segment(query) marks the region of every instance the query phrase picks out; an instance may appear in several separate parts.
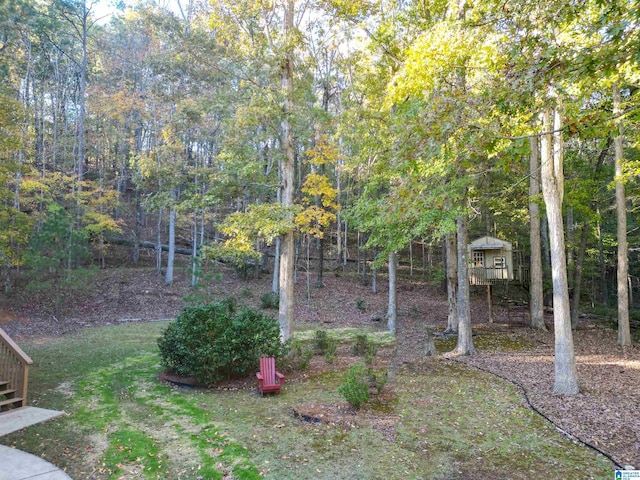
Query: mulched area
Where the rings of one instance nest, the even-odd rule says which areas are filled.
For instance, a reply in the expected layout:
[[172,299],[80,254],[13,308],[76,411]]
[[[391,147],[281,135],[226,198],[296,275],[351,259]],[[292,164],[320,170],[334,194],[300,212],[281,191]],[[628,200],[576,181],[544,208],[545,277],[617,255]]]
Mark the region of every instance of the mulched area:
[[540,332],[522,328],[517,331],[517,335],[530,341],[534,347],[523,351],[505,352],[478,351],[476,355],[457,359],[466,364],[504,377],[524,388],[531,404],[551,420],[562,430],[607,453],[621,466],[630,465],[640,468],[640,412],[637,386],[640,385],[640,350],[637,345],[627,348],[618,347],[616,332],[607,328],[588,325],[574,333],[574,341],[580,390],[578,395],[570,397],[553,394],[554,359],[553,355],[554,341],[552,332]]
[[[573,398],[553,394],[553,333],[534,331],[526,327],[526,312],[521,308],[495,307],[495,324],[488,325],[484,291],[472,298],[471,315],[476,335],[508,335],[511,341],[519,340],[530,346],[522,350],[498,351],[486,347],[470,357],[458,357],[456,361],[496,374],[522,387],[532,405],[564,431],[606,452],[619,464],[640,467],[640,414],[636,388],[640,383],[640,350],[637,345],[622,350],[616,343],[616,332],[584,319],[580,328],[574,335],[581,393]],[[91,291],[63,298],[61,315],[55,316],[45,295],[28,292],[4,299],[0,312],[0,326],[16,340],[65,335],[86,327],[174,318],[183,307],[182,298],[191,292],[186,272],[179,270],[173,285],[167,286],[152,268],[126,269],[101,270]],[[345,326],[369,326],[383,331],[386,327],[387,283],[383,280],[378,281],[378,293],[374,294],[369,286],[362,285],[356,276],[339,272],[335,275],[326,275],[322,289],[313,288],[313,279],[301,273],[296,286],[295,321],[310,328],[329,328]],[[397,366],[415,369],[425,368],[424,350],[427,330],[442,331],[446,327],[447,301],[441,290],[414,277],[402,280],[398,295],[399,308]],[[235,272],[223,270],[221,279],[208,283],[208,291],[217,297],[232,296],[246,304],[259,307],[261,295],[270,290],[270,277],[264,274],[260,279],[241,280]],[[320,416],[328,422],[364,421],[381,430],[390,441],[394,440],[395,420],[392,415],[361,413],[356,415],[344,405],[300,405],[299,415]],[[243,383],[229,384],[221,388],[254,388],[252,379]],[[318,362],[305,376],[319,373],[325,362]],[[554,320],[548,315],[547,324],[550,328]]]

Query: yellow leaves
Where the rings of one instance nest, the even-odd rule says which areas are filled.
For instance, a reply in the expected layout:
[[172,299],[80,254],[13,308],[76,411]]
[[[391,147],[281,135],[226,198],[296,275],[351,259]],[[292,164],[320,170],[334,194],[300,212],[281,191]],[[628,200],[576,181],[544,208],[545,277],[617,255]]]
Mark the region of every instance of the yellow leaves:
[[31,193],[34,192],[43,191],[47,189],[46,185],[38,178],[32,177],[23,177],[20,182],[20,189],[23,194]]
[[330,226],[336,219],[336,215],[333,213],[316,206],[310,206],[300,212],[295,218],[295,224],[300,230],[302,232],[318,238],[323,238],[324,232],[323,230]]
[[305,152],[307,160],[310,164],[315,166],[326,165],[333,165],[342,159],[336,143],[330,141],[327,135],[322,135],[317,140],[313,149],[308,150]]
[[0,105],[2,105],[2,109],[0,109],[0,156],[20,148],[21,140],[20,132],[22,123],[24,119],[24,113],[20,103],[3,94],[0,97]]
[[494,34],[486,34],[479,28],[464,28],[455,22],[441,22],[418,38],[407,51],[403,67],[387,88],[388,94],[386,104],[387,109],[410,96],[422,97],[429,96],[438,86],[460,87],[456,85],[457,79],[464,71],[466,88],[472,88],[486,76],[494,71],[506,60],[499,48],[500,38]]
[[[337,216],[332,212],[339,210],[340,206],[336,202],[338,192],[331,184],[326,176],[313,171],[307,175],[301,190],[307,197],[302,201],[307,205],[314,203],[298,213],[295,218],[295,223],[298,229],[303,233],[319,238],[323,238],[323,230],[330,226]],[[340,157],[337,145],[325,135],[321,135],[316,141],[314,148],[306,152],[307,161],[314,167],[318,167],[328,164],[333,165],[337,164]]]
[[172,125],[167,125],[161,132],[161,137],[164,143],[167,145],[175,147],[182,149],[183,145],[176,128]]
[[203,254],[204,258],[218,258],[230,261],[240,266],[250,260],[256,260],[260,258],[260,254],[255,250],[255,243],[258,238],[262,239],[268,244],[272,243],[276,237],[294,228],[294,223],[290,220],[296,214],[296,209],[290,209],[278,204],[251,205],[246,212],[237,212],[230,215],[220,225],[220,229],[227,238],[223,244],[210,247]]
[[86,212],[83,218],[84,222],[87,223],[85,228],[88,233],[93,235],[102,234],[106,232],[117,233],[121,233],[122,229],[118,221],[114,220],[111,216],[96,212]]
[[316,173],[310,173],[307,177],[301,189],[302,192],[309,196],[320,197],[321,204],[326,208],[338,210],[339,206],[335,202],[337,195],[337,190],[331,186],[327,177]]

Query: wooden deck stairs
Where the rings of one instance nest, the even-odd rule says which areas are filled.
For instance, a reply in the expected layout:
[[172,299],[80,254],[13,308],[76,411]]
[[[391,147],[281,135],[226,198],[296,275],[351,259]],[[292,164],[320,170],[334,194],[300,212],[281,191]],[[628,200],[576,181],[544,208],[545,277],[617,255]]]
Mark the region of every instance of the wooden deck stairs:
[[1,327],[0,330],[0,413],[12,409],[26,406],[29,366],[33,363],[31,359],[9,336]]
[[17,390],[13,388],[9,388],[9,381],[0,379],[0,412],[2,412],[16,408],[22,407],[23,405],[24,398],[16,395]]
[[27,394],[29,367],[33,362],[29,356],[12,340],[4,330],[0,328],[0,436],[5,435],[44,421],[64,415],[62,412],[27,406]]

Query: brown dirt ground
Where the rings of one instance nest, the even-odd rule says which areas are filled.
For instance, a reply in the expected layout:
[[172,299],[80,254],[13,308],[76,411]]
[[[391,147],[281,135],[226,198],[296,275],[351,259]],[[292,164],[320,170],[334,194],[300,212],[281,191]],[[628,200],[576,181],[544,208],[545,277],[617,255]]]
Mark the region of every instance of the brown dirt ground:
[[[526,327],[527,317],[524,307],[495,307],[496,323],[488,325],[484,291],[472,298],[471,314],[475,336],[498,332],[512,339],[524,339],[529,347],[513,351],[482,349],[472,356],[455,359],[469,365],[501,376],[522,387],[533,406],[549,418],[564,431],[605,451],[619,464],[640,467],[640,415],[636,389],[640,382],[640,350],[637,345],[623,349],[616,345],[616,332],[585,318],[574,337],[581,391],[576,397],[565,397],[553,394],[553,333],[534,331]],[[2,299],[0,307],[0,326],[17,341],[68,334],[86,327],[174,318],[184,305],[181,298],[190,293],[186,272],[178,271],[173,285],[167,286],[152,268],[114,268],[101,271],[88,292],[64,297],[62,314],[57,317],[52,314],[51,303],[45,294],[25,293]],[[380,279],[376,295],[351,274],[325,275],[324,288],[307,287],[307,277],[301,272],[296,288],[295,318],[297,323],[312,327],[369,326],[382,330],[387,328],[383,319],[387,301],[387,282]],[[424,352],[426,325],[441,331],[446,325],[447,301],[441,290],[416,278],[401,279],[398,298],[399,309],[397,363],[408,368],[421,369],[425,366]],[[346,404],[325,405],[305,404],[297,407],[297,414],[325,422],[367,422],[380,430],[391,441],[394,437],[396,418],[392,415],[361,412],[356,415]],[[262,275],[260,279],[241,280],[235,272],[223,270],[222,278],[209,284],[210,293],[219,297],[231,295],[247,305],[259,306],[261,294],[270,290],[270,275]],[[223,386],[223,388],[253,388],[253,380]],[[339,368],[354,360],[340,355],[332,368]],[[319,372],[327,362],[312,362],[309,376]],[[392,387],[386,387],[382,395],[393,395]],[[547,326],[552,327],[552,318],[548,317]]]

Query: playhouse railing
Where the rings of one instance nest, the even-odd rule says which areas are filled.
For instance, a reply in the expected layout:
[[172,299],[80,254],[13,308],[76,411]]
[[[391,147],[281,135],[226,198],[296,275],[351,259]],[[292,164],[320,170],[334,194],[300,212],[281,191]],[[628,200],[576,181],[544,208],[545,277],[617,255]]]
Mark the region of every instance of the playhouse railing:
[[503,281],[509,280],[509,272],[507,267],[502,268],[498,267],[469,267],[468,271],[469,281],[470,285],[491,285]]

